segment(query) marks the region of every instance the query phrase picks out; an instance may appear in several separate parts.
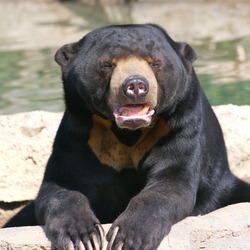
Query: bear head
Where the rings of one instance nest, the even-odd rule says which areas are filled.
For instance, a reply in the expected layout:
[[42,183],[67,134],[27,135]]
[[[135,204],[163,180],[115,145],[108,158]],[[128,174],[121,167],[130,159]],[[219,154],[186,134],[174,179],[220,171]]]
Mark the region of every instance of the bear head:
[[84,110],[100,116],[106,119],[112,120],[118,127],[133,130],[151,125],[155,117],[159,116],[164,112],[170,112],[179,100],[184,97],[188,87],[189,80],[192,70],[192,64],[196,57],[194,50],[187,43],[174,42],[162,28],[156,25],[150,24],[145,25],[117,25],[100,28],[89,33],[79,41],[75,43],[65,45],[55,54],[55,59],[62,69],[66,104],[67,108],[72,112],[79,113]]

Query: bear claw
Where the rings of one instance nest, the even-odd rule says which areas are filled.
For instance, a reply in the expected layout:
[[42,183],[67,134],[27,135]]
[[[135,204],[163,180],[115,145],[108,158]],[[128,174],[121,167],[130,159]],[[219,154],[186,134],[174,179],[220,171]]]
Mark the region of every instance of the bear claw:
[[97,227],[99,234],[100,238],[100,242],[99,246],[100,244],[100,249],[102,249],[104,245],[105,235],[105,233],[103,227],[102,228],[101,224],[96,224],[95,227]]
[[[115,227],[113,231],[112,236],[108,244],[107,249],[107,250],[111,250],[113,246],[113,244],[118,233],[119,229],[119,227]],[[118,248],[118,249],[122,249],[122,244],[120,244]]]
[[118,250],[122,250],[124,244],[123,242],[119,242],[116,247],[115,249],[114,247],[114,243],[119,230],[119,227],[115,227],[113,231],[112,236],[109,242],[106,250],[110,250],[114,249]]
[[86,250],[86,249],[83,244],[81,240],[78,246],[78,250]]

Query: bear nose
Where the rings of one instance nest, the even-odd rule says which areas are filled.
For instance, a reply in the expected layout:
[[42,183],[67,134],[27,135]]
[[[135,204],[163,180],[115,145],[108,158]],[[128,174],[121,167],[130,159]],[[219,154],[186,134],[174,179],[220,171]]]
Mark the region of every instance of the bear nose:
[[132,76],[127,77],[124,82],[122,85],[122,88],[126,96],[129,97],[135,98],[142,97],[146,96],[149,90],[149,86],[148,82],[145,77],[136,75]]

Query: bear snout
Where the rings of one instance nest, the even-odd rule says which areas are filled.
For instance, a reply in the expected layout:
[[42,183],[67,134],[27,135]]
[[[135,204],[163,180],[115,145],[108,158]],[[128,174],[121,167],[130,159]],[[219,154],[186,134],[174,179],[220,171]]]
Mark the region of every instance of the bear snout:
[[[154,72],[145,58],[134,56],[124,58],[120,58],[113,60],[114,65],[116,65],[113,70],[111,78],[108,99],[108,104],[118,125],[120,127],[125,127],[129,129],[133,129],[139,127],[145,127],[150,125],[152,116],[155,111],[154,110],[157,104],[158,90],[158,84]],[[133,127],[131,124],[132,121]]]

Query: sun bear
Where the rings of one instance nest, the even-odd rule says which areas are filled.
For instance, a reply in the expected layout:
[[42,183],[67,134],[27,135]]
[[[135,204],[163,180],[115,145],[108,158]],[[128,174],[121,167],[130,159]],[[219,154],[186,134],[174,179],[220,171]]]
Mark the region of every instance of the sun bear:
[[[40,190],[35,201],[5,225],[7,226],[37,224],[44,225],[46,234],[56,248],[63,250],[74,249],[82,249],[93,250],[102,249],[104,236],[108,241],[108,249],[139,250],[156,250],[165,235],[169,233],[172,225],[188,216],[204,214],[227,205],[243,201],[250,201],[250,185],[238,179],[230,172],[221,128],[209,103],[199,83],[192,65],[196,58],[196,53],[190,45],[172,40],[163,28],[153,24],[143,25],[117,25],[99,28],[89,33],[77,42],[63,46],[55,55],[55,60],[61,67],[66,109],[57,133]],[[106,237],[103,231],[101,223],[113,223]]]

